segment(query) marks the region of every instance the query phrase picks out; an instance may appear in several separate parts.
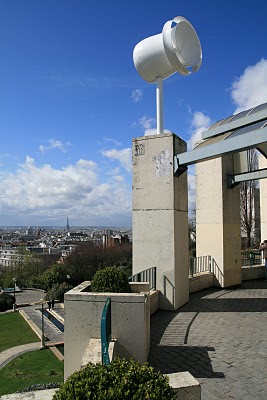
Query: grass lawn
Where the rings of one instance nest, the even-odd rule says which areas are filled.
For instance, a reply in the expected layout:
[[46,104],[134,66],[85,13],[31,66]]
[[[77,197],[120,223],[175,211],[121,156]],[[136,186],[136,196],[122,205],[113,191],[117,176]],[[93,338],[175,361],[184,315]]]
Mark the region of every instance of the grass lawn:
[[17,312],[11,313],[0,314],[0,352],[9,348],[20,345],[39,341],[40,339],[38,337],[33,331],[28,324],[21,315]]
[[43,350],[38,350],[22,354],[10,362],[10,363],[0,370],[0,396],[12,393],[30,386],[34,384],[45,384],[53,382],[63,382],[64,376],[63,367],[64,369],[64,362],[58,360],[54,354],[48,348]]

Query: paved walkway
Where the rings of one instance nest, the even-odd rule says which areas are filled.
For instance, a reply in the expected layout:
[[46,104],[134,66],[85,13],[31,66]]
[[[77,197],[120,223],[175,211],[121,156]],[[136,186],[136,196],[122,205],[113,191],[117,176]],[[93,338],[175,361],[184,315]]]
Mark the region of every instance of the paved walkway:
[[13,359],[19,355],[24,353],[27,352],[35,350],[40,348],[40,343],[38,342],[33,342],[35,343],[31,343],[13,347],[6,350],[2,352],[0,352],[0,369],[2,368]]
[[22,393],[5,395],[1,396],[0,397],[1,400],[52,400],[53,396],[55,393],[57,389],[51,389],[47,390],[43,390],[31,392]]
[[[44,317],[43,319],[44,323],[44,334],[48,340],[46,343],[56,343],[64,341],[64,333],[59,330],[48,318]],[[41,305],[31,306],[20,308],[26,314],[28,319],[30,319],[31,324],[37,327],[39,335],[41,334],[42,320]],[[55,306],[52,312],[58,313],[62,314],[64,311],[59,304],[55,304]],[[45,305],[44,309],[48,308]]]
[[183,371],[188,371],[201,383],[202,393],[202,400],[228,399],[243,400],[267,400],[267,281],[249,281],[243,283],[240,288],[225,290],[209,289],[190,295],[190,302],[176,312],[159,311],[151,317],[151,341],[150,364],[163,373],[169,373]]

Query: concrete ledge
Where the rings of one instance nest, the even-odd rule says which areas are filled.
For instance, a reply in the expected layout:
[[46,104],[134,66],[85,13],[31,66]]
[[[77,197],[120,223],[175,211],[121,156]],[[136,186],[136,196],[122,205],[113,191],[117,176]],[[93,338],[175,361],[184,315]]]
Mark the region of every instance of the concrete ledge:
[[241,268],[241,271],[242,281],[257,279],[264,278],[265,276],[265,266],[263,265],[257,265],[259,266],[255,266],[249,267],[251,266],[245,266]]
[[54,309],[51,309],[50,312],[51,316],[52,315],[64,325],[64,318],[57,313]]
[[61,361],[64,361],[64,357],[62,353],[60,352],[56,346],[49,346],[48,348],[52,351],[55,356]]
[[[123,303],[127,300],[127,303],[143,303],[145,298],[147,297],[147,292],[149,292],[149,283],[129,283],[133,289],[133,293],[101,293],[91,292],[90,288],[91,286],[91,281],[86,281],[81,284],[77,286],[69,291],[64,295],[64,300],[75,301],[79,301],[98,302],[105,303],[108,298],[112,297],[112,303]],[[137,292],[138,288],[142,292]],[[90,297],[88,296],[90,293]]]
[[207,272],[202,272],[190,277],[189,278],[189,293],[193,293],[201,290],[207,288],[214,286],[214,277],[213,273]]
[[[85,366],[90,362],[94,364],[102,363],[101,341],[101,339],[95,339],[91,338],[89,341],[88,347],[86,349],[81,362],[81,367]],[[115,349],[116,341],[112,340],[109,345],[109,356],[111,361],[114,359],[115,355]]]
[[179,400],[200,400],[201,398],[201,387],[199,382],[188,372],[180,372],[176,373],[170,374],[165,374],[167,375],[169,379],[169,383],[176,393],[176,399]]
[[31,319],[24,311],[25,310],[19,310],[20,315],[22,316],[29,325],[31,328],[41,340],[42,337],[42,332],[39,328]]

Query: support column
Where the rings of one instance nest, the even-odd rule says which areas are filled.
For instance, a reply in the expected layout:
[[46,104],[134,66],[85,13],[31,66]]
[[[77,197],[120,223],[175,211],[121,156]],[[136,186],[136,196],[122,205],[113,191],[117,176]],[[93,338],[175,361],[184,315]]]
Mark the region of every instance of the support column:
[[186,151],[186,143],[173,133],[139,137],[133,140],[133,275],[151,267],[157,267],[157,289],[161,291],[160,300],[160,308],[170,310],[178,309],[189,300],[188,250],[188,209],[187,176],[186,172],[180,177],[174,177],[173,170],[173,161],[174,155]]
[[199,256],[211,255],[213,261],[212,265],[216,280],[217,285],[224,287],[236,285],[241,283],[241,237],[240,214],[240,193],[239,186],[232,189],[227,189],[227,174],[234,174],[234,168],[233,155],[228,155],[212,160],[203,162],[196,165],[196,255]]
[[[267,200],[267,179],[261,179],[260,181],[259,179],[260,185],[260,211],[261,231],[261,243],[265,240],[267,240],[267,206],[266,208]],[[267,168],[267,159],[263,156],[259,156],[259,167],[260,169]]]

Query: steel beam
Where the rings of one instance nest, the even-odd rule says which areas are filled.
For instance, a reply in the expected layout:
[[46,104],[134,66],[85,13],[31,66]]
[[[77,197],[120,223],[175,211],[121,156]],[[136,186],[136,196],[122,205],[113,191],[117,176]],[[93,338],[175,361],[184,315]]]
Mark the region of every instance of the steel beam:
[[239,183],[247,181],[256,180],[267,178],[267,168],[263,169],[234,175],[228,175],[227,178],[227,184],[228,188],[232,188],[239,184]]
[[190,165],[198,163],[202,161],[216,158],[230,153],[234,153],[258,147],[256,146],[266,142],[267,142],[267,127],[265,127],[260,129],[253,131],[253,135],[251,132],[244,133],[244,134],[223,140],[216,143],[197,148],[189,152],[185,152],[174,156],[174,171],[175,175],[179,175],[182,166],[184,168]]

